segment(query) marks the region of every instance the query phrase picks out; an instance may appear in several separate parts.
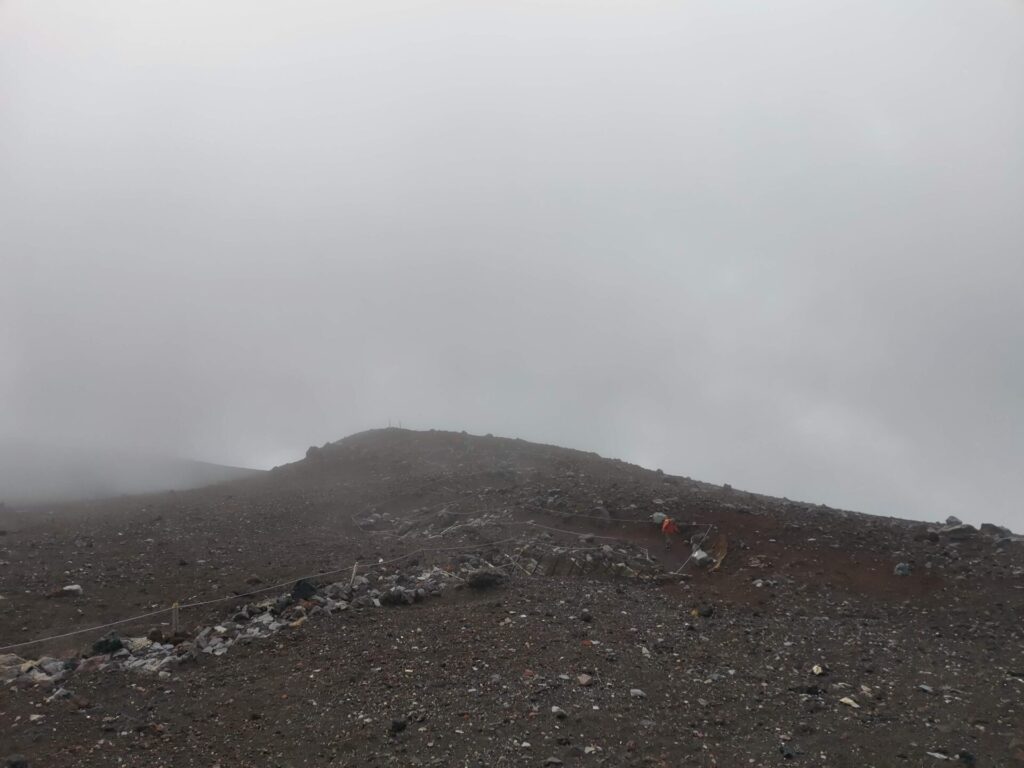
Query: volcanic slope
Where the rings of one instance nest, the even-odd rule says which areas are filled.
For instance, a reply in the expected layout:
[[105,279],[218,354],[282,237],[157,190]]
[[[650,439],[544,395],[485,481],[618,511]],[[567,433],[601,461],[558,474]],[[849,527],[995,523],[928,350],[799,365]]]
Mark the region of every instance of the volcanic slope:
[[[30,766],[652,766],[763,766],[1024,765],[1024,652],[1024,545],[1006,530],[873,517],[717,487],[577,451],[488,436],[388,429],[363,433],[314,449],[300,462],[213,488],[63,506],[49,512],[0,510],[0,577],[0,755],[22,754]],[[667,513],[681,528],[668,549],[654,520]],[[19,645],[145,614],[115,627]],[[177,634],[168,607],[182,603]]]

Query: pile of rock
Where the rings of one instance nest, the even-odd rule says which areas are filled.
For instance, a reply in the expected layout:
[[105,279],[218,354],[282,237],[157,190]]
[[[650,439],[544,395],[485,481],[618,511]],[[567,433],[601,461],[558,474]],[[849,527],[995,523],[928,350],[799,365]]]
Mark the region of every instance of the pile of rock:
[[482,569],[483,560],[469,555],[461,565],[448,570],[437,567],[423,569],[415,566],[385,574],[358,574],[349,581],[318,586],[305,579],[299,580],[288,593],[243,605],[234,612],[231,619],[215,625],[203,627],[196,634],[165,638],[158,628],[145,637],[126,637],[112,631],[96,641],[84,657],[64,660],[47,657],[27,660],[12,654],[0,655],[0,683],[24,687],[42,686],[55,688],[73,674],[91,671],[127,671],[167,678],[175,666],[196,659],[199,653],[222,656],[233,646],[267,638],[286,628],[295,628],[316,615],[333,615],[346,610],[407,605],[441,595],[452,581],[478,586],[486,579],[488,587],[503,583],[508,575],[496,568]]
[[1003,545],[1016,541],[1024,541],[1024,537],[1016,535],[1007,528],[990,523],[984,523],[979,528],[963,522],[955,516],[949,516],[946,520],[944,525],[929,528],[929,535],[934,540],[942,539],[954,542],[960,542],[978,538],[987,538],[992,540],[998,545]]
[[665,569],[661,563],[651,557],[647,551],[636,545],[616,541],[616,546],[593,544],[593,537],[581,537],[581,544],[590,546],[572,547],[552,544],[550,534],[544,533],[534,542],[524,544],[507,557],[514,561],[517,569],[532,575],[606,575],[622,578],[645,580],[655,579],[664,575]]
[[515,571],[531,575],[604,574],[644,580],[666,576],[664,568],[641,547],[626,543],[595,545],[592,541],[581,542],[587,546],[572,547],[555,544],[550,534],[544,533],[508,552],[493,550],[487,556],[471,553],[458,555],[443,567],[424,567],[415,563],[385,571],[370,570],[346,580],[320,585],[304,578],[297,581],[289,592],[236,607],[229,620],[201,628],[196,633],[167,637],[157,628],[145,637],[123,636],[114,631],[97,640],[82,658],[62,660],[46,657],[30,661],[13,655],[0,656],[0,682],[24,687],[39,686],[57,687],[72,674],[89,671],[128,671],[168,679],[176,666],[196,659],[198,655],[223,656],[236,644],[246,644],[272,636],[287,628],[296,628],[317,615],[331,616],[348,610],[410,605],[439,596],[453,584],[481,590],[503,586]]

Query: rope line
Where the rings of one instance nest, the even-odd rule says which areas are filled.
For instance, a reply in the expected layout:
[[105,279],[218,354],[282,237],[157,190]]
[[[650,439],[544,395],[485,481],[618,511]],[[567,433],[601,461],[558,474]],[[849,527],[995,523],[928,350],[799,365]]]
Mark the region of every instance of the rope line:
[[51,640],[61,639],[83,633],[95,631],[136,621],[140,619],[171,612],[172,608],[169,607],[151,612],[97,626],[42,638],[6,646],[0,647],[0,653],[8,650]]
[[695,548],[683,563],[672,573],[676,574],[680,573],[685,566],[691,561],[696,551],[702,547],[704,541],[710,533],[714,525],[709,525],[707,530],[698,543],[696,548]]
[[[518,537],[507,538],[471,546],[462,545],[450,547],[418,548],[392,559],[363,564],[358,562],[335,570],[295,577],[288,580],[247,592],[213,599],[182,604],[178,606],[179,610],[202,607],[225,602],[235,601],[292,585],[296,582],[305,579],[317,579],[351,571],[354,566],[357,570],[361,567],[369,569],[396,563],[418,554],[425,554],[429,552],[460,551],[465,552],[515,541]],[[0,652],[6,652],[14,649],[93,632],[137,621],[171,612],[174,608],[168,607],[103,624],[8,645],[0,647]],[[622,537],[606,536],[551,527],[528,521],[501,521],[496,524],[527,526],[574,536],[590,536],[603,539],[617,540]],[[701,545],[714,526],[710,524],[700,542]],[[682,569],[692,558],[692,554],[677,571]],[[645,521],[622,521],[626,522],[640,522],[650,525]],[[583,547],[572,551],[584,551]]]
[[[516,537],[510,537],[505,539],[473,546],[466,546],[434,548],[419,548],[398,557],[383,561],[362,564],[358,562],[336,570],[292,578],[282,582],[245,593],[178,605],[179,610],[200,607],[224,602],[233,601],[292,585],[301,579],[314,579],[351,571],[353,566],[369,569],[392,564],[421,553],[452,550],[469,551],[514,541]],[[0,652],[5,652],[13,649],[92,632],[171,612],[172,608],[168,607],[108,623],[4,646],[0,646]]]

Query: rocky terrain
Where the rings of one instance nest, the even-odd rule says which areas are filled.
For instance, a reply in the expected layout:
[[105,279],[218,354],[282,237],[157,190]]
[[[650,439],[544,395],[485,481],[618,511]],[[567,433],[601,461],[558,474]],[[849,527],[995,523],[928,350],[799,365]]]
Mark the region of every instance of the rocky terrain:
[[[874,517],[714,486],[575,451],[488,436],[389,429],[364,433],[309,451],[304,460],[257,476],[196,490],[0,513],[0,754],[9,766],[721,766],[1024,766],[1024,541],[1004,529],[945,520],[929,524]],[[666,514],[680,523],[667,548],[657,523]]]

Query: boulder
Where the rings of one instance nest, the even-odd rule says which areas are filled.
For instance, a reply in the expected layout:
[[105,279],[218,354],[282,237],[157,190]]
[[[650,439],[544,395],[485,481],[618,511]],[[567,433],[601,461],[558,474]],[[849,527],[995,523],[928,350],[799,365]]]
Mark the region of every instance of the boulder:
[[715,563],[714,558],[702,549],[698,547],[692,554],[691,557],[694,564],[701,568],[709,566]]
[[499,569],[493,568],[484,568],[473,571],[467,576],[466,581],[469,587],[480,590],[493,588],[504,584],[507,580],[507,574]]
[[980,533],[998,538],[1011,537],[1012,533],[1008,528],[990,523],[985,523],[980,526]]
[[380,599],[382,604],[387,605],[405,605],[412,604],[415,600],[415,591],[407,590],[399,586],[395,586],[385,592]]
[[316,586],[306,579],[300,579],[293,587],[291,593],[292,597],[298,600],[308,600],[314,596],[317,592]]
[[92,649],[94,654],[98,655],[115,653],[123,648],[123,642],[118,633],[113,631],[93,643]]

